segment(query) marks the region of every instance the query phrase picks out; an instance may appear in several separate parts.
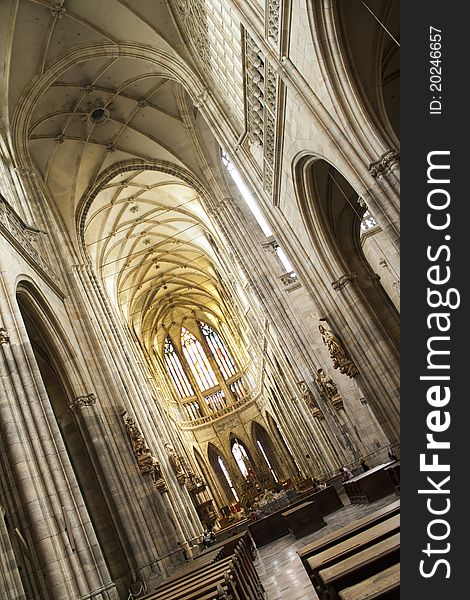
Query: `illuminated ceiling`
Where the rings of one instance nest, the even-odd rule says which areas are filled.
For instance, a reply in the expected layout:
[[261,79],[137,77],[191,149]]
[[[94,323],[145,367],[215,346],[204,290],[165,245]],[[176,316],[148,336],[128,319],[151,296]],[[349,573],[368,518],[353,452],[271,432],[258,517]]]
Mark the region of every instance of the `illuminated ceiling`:
[[13,131],[11,143],[22,164],[27,166],[50,202],[77,257],[88,261],[114,304],[149,348],[160,326],[172,323],[197,310],[207,314],[213,323],[224,314],[216,244],[220,250],[221,241],[204,207],[211,196],[201,139],[211,140],[211,153],[217,145],[194,105],[194,98],[205,89],[166,4],[147,0],[133,2],[121,0],[49,2],[45,0],[7,0],[0,2],[0,39],[2,88],[6,91],[1,106],[2,121]]

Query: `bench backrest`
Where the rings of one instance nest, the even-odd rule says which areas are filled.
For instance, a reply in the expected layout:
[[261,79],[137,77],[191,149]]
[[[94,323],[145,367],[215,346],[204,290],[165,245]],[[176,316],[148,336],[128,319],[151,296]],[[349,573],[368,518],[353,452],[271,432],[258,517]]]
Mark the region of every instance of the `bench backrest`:
[[400,501],[397,501],[367,516],[357,520],[305,546],[296,552],[304,563],[307,558],[321,551],[325,550],[346,539],[367,529],[372,526],[388,519],[392,516],[399,513],[400,509]]
[[[398,555],[400,548],[400,534],[396,533],[390,537],[359,552],[335,564],[320,571],[319,575],[325,586],[326,587],[333,585],[338,581],[354,574],[358,575],[369,569],[369,573],[362,578],[367,577],[373,573],[371,570],[374,564],[380,563],[384,558],[392,556]],[[394,561],[390,560],[389,564]]]
[[307,563],[310,570],[317,571],[354,553],[381,540],[394,534],[400,527],[400,515],[396,515],[383,522],[373,526],[360,533],[353,536],[307,559]]
[[391,592],[395,591],[399,598],[400,578],[400,564],[398,563],[390,567],[353,586],[344,589],[339,592],[339,598],[342,600],[378,600],[385,597],[390,598]]

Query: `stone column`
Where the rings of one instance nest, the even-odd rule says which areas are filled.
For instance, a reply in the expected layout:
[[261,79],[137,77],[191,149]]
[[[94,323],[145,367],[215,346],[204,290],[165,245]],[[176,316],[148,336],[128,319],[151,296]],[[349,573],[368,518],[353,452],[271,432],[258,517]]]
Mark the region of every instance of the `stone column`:
[[6,511],[4,506],[0,505],[0,600],[26,600],[26,598],[16,560],[5,521],[5,517]]
[[13,290],[9,294],[2,276],[0,290],[0,318],[3,322],[0,349],[0,373],[3,390],[1,396],[4,400],[0,404],[0,421],[6,434],[6,448],[31,526],[31,538],[51,596],[60,600],[67,597],[81,596],[85,598],[94,591],[101,590],[101,598],[117,599],[117,592],[109,574],[89,517],[41,377],[35,362],[35,358],[19,312]]

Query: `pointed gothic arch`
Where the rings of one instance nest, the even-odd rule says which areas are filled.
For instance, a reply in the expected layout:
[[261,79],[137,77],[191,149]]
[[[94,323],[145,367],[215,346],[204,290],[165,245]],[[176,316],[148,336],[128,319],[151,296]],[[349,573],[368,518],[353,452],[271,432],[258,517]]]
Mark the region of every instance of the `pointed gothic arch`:
[[115,522],[117,511],[115,511],[112,497],[101,488],[99,476],[94,467],[93,460],[88,451],[86,442],[77,420],[74,415],[74,408],[80,410],[80,397],[86,404],[96,402],[94,395],[79,396],[76,407],[76,386],[82,384],[70,342],[48,303],[36,287],[28,281],[22,280],[17,285],[17,298],[18,306],[32,350],[31,360],[44,386],[43,410],[53,412],[60,438],[53,432],[49,433],[55,438],[56,445],[61,439],[70,462],[72,473],[69,480],[70,488],[76,488],[77,500],[84,502],[88,516],[101,547],[104,559],[111,575],[119,588],[125,589],[128,584],[130,565],[118,533],[119,525]]

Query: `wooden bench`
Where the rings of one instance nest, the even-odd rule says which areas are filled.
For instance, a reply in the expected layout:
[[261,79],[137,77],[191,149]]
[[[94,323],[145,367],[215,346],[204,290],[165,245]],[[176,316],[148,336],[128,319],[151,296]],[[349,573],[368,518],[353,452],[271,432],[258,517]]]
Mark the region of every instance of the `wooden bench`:
[[400,534],[396,533],[390,537],[383,540],[382,541],[354,554],[350,557],[338,562],[331,566],[318,572],[323,585],[323,588],[326,592],[325,596],[331,600],[337,600],[340,591],[345,588],[354,585],[399,562],[400,544]]
[[374,501],[394,492],[395,488],[389,476],[384,469],[392,463],[385,463],[358,475],[349,480],[344,482],[343,486],[352,504],[359,503],[369,503]]
[[224,557],[228,557],[234,552],[240,541],[243,539],[250,549],[254,560],[256,551],[253,540],[248,530],[246,530],[217,543],[202,551],[197,558],[202,558],[210,554],[215,551],[222,551]]
[[[176,596],[172,600],[243,600],[237,592],[235,588],[235,584],[230,575],[229,570],[220,577],[215,580],[207,582],[202,586],[178,591]],[[161,597],[157,595],[148,596],[148,600],[155,600]]]
[[[240,539],[231,557],[222,558],[216,562],[206,562],[195,560],[192,570],[180,570],[170,579],[162,583],[146,600],[186,600],[208,598],[230,598],[242,600],[261,600],[264,596],[264,589],[253,564],[253,544],[246,532]],[[221,550],[217,550],[210,553],[211,557],[215,554],[220,557]],[[220,595],[222,592],[228,596]]]
[[198,594],[202,594],[208,586],[216,587],[230,581],[234,589],[243,600],[259,600],[263,598],[263,594],[253,578],[252,574],[248,574],[242,560],[232,557],[214,565],[208,569],[204,569],[197,573],[178,581],[164,590],[158,590],[151,596],[152,600],[179,600],[182,598],[190,597],[199,598]]
[[315,502],[322,516],[325,516],[343,507],[343,503],[335,487],[330,485],[325,488],[314,493],[308,499]]
[[388,568],[353,586],[344,589],[340,591],[339,596],[340,600],[400,600],[400,564],[398,563]]
[[320,571],[386,538],[391,536],[399,531],[400,525],[400,515],[396,515],[383,522],[373,526],[360,533],[353,536],[307,559],[308,572],[313,584],[316,589],[320,590],[324,589],[319,575]]
[[238,521],[230,525],[215,532],[218,541],[221,542],[226,540],[247,530],[249,522],[250,521],[246,518]]
[[248,526],[248,530],[252,536],[257,547],[270,543],[290,533],[288,526],[282,514],[294,508],[307,501],[316,501],[315,498],[320,498],[320,504],[326,512],[322,513],[322,516],[335,509],[339,506],[338,502],[343,506],[341,500],[332,486],[330,486],[330,490],[327,489],[312,493],[301,494],[300,499],[296,498],[289,506],[285,507],[251,523]]
[[395,494],[398,496],[400,495],[400,460],[397,460],[384,469],[384,470],[389,476],[393,486],[395,490]]
[[370,527],[386,520],[392,516],[400,512],[400,501],[398,500],[378,510],[369,515],[359,519],[343,527],[324,536],[318,540],[314,541],[300,549],[297,552],[304,566],[307,570],[307,559],[314,555],[335,545],[336,544],[364,531]]
[[162,591],[172,586],[177,582],[202,572],[205,572],[213,566],[220,564],[225,558],[225,562],[230,559],[232,554],[237,554],[248,558],[251,563],[254,559],[252,540],[246,535],[239,538],[237,546],[228,557],[224,557],[223,549],[208,549],[207,553],[196,558],[194,560],[180,568],[158,586],[156,591]]
[[326,526],[326,524],[315,502],[309,501],[310,502],[305,502],[283,513],[282,516],[286,521],[289,531],[293,534],[296,539],[304,536]]

